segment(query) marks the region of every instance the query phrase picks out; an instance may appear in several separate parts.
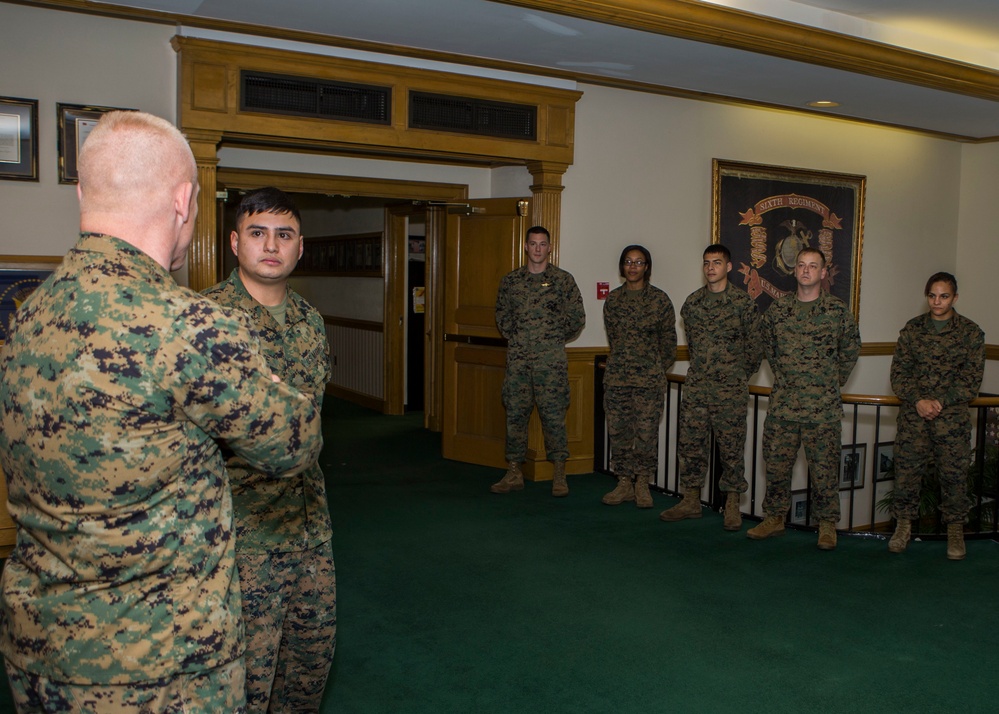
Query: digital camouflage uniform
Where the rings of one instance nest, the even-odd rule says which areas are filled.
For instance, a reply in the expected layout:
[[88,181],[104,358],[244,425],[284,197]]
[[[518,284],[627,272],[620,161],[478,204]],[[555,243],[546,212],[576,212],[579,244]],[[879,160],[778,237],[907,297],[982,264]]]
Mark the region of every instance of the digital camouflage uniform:
[[[229,681],[243,681],[243,632],[232,528],[232,499],[219,439],[250,462],[279,473],[314,463],[321,449],[320,412],[314,400],[284,384],[274,384],[247,318],[177,285],[168,272],[145,253],[114,237],[85,233],[56,270],[16,312],[13,330],[0,356],[0,461],[8,480],[10,512],[18,526],[17,543],[3,571],[0,648],[10,664],[40,685],[122,685],[119,699],[180,680],[218,676]],[[186,711],[216,714],[225,703],[186,701]],[[242,692],[235,710],[243,710]]]
[[662,416],[667,372],[674,363],[677,343],[674,308],[667,293],[647,283],[639,290],[628,290],[625,284],[610,292],[603,307],[604,323],[610,350],[604,375],[604,406],[608,425],[614,475],[631,479],[652,477],[657,469],[659,423]]
[[763,452],[767,467],[767,492],[763,507],[765,515],[783,517],[789,508],[792,470],[803,441],[811,478],[813,513],[818,521],[837,521],[840,514],[838,484],[843,409],[840,388],[846,383],[859,356],[861,335],[845,302],[823,291],[815,301],[801,302],[794,293],[773,302],[761,319],[761,331],[765,353],[774,375],[774,382],[764,427]]
[[[908,321],[900,333],[891,366],[891,383],[893,391],[903,403],[899,409],[894,450],[895,485],[892,513],[896,519],[916,520],[919,516],[919,497],[923,474],[930,465],[936,464],[941,490],[940,508],[943,524],[966,523],[970,502],[967,493],[967,469],[971,459],[972,419],[968,408],[970,401],[976,397],[983,378],[985,359],[984,334],[976,323],[954,312],[941,332],[937,332],[931,314],[927,312]],[[937,399],[944,408],[933,420],[924,420],[916,411],[916,402],[923,399]]]
[[224,712],[231,714],[245,712],[245,673],[243,659],[239,658],[226,664],[203,673],[127,685],[79,685],[55,682],[46,677],[25,672],[7,662],[6,667],[11,693],[18,714],[51,714],[58,712],[81,714],[188,714],[194,712]]
[[[246,660],[247,702],[248,712],[285,711],[318,711],[335,648],[336,626],[335,568],[331,548],[332,531],[323,473],[317,461],[292,477],[275,478],[234,456],[228,462],[234,504],[237,562],[240,574],[247,639]],[[313,396],[320,406],[331,374],[328,345],[323,317],[297,293],[288,288],[284,327],[247,292],[236,268],[227,280],[203,292],[224,306],[245,310],[258,333],[266,363],[285,383]]]
[[743,493],[749,488],[744,476],[748,383],[750,376],[758,370],[763,356],[759,332],[760,316],[756,302],[744,291],[729,283],[721,293],[711,293],[706,285],[689,295],[680,311],[689,352],[689,365],[684,385],[679,417],[678,447],[680,486],[683,491],[701,489],[708,466],[711,436],[713,430],[722,463],[720,490],[727,492]]
[[528,423],[532,409],[537,406],[544,436],[547,459],[553,462],[564,462],[568,457],[565,415],[569,405],[569,390],[565,344],[583,329],[585,316],[581,295],[571,274],[550,264],[542,273],[532,274],[526,265],[509,273],[501,280],[496,303],[496,320],[500,333],[508,340],[506,370],[503,388],[503,400],[506,411],[506,461],[520,463],[526,459]]

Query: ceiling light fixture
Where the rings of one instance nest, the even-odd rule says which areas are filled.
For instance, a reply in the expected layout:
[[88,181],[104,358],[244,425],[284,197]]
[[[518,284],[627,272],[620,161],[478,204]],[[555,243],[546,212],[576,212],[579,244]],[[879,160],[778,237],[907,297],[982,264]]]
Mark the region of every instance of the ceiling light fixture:
[[814,100],[816,101],[811,101],[806,104],[807,106],[817,108],[830,108],[839,107],[840,103],[835,101],[829,100]]

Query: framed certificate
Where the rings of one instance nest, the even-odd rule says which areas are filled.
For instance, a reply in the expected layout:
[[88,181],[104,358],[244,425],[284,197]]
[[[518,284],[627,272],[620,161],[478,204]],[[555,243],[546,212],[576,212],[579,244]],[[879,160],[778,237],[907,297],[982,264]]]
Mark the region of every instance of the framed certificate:
[[0,97],[0,179],[31,181],[38,181],[38,100],[4,97]]

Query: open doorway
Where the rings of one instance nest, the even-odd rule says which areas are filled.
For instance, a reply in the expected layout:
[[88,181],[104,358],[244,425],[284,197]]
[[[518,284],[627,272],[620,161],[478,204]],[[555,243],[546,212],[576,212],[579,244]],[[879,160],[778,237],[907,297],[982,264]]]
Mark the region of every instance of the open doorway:
[[425,403],[426,365],[426,288],[427,284],[426,217],[425,213],[408,215],[407,266],[407,282],[406,291],[408,298],[406,317],[406,337],[405,408],[406,412],[423,412]]

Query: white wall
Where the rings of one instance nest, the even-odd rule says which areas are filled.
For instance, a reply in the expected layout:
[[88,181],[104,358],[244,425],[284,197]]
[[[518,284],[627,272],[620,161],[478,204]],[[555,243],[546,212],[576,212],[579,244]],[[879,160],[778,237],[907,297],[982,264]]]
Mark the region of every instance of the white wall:
[[287,151],[271,151],[224,148],[219,151],[219,166],[229,168],[244,168],[322,174],[334,176],[350,176],[463,184],[469,185],[469,197],[490,197],[491,175],[488,169],[409,162],[398,162],[352,158],[318,154],[298,154]]
[[[999,208],[999,143],[962,145],[961,208],[957,236],[957,270],[955,274],[959,282],[959,298],[957,309],[976,321],[986,333],[986,342],[994,344],[999,341],[999,311],[997,307],[996,259],[999,254],[999,223],[996,219],[996,213]],[[999,394],[999,364],[993,361],[987,363],[983,391]]]

